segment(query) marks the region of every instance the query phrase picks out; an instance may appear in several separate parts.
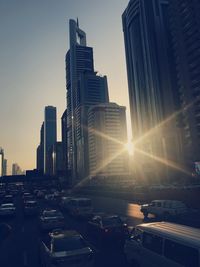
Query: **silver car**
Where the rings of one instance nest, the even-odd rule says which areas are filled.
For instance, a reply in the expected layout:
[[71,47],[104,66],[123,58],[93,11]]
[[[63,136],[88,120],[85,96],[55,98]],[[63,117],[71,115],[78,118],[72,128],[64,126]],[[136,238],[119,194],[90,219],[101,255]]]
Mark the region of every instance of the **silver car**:
[[66,266],[71,267],[90,267],[94,266],[94,253],[88,244],[78,232],[70,230],[71,231],[58,231],[60,230],[49,233],[48,237],[41,242],[41,257],[42,265],[50,267],[62,267]]

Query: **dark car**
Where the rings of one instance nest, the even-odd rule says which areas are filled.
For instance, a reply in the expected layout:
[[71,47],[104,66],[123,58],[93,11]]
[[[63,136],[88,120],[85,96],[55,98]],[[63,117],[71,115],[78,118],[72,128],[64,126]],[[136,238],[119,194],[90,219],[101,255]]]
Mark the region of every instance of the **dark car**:
[[125,240],[128,235],[128,231],[127,224],[124,223],[118,215],[96,215],[88,222],[88,226],[87,228],[89,236],[96,240],[99,244],[100,245],[104,244],[107,242],[111,242],[123,245]]
[[56,210],[44,210],[39,218],[39,221],[41,230],[51,230],[59,228],[64,228],[66,226],[65,223],[63,214],[60,211]]

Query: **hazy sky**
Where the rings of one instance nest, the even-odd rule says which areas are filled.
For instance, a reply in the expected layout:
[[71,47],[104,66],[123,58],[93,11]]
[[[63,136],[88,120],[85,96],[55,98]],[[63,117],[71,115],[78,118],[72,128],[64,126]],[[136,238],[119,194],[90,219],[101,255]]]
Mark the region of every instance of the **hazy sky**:
[[52,105],[57,107],[58,128],[58,140],[60,140],[60,119],[66,106],[65,71],[65,54],[69,47],[69,30],[68,23],[70,18],[79,18],[79,25],[87,34],[87,45],[93,47],[94,53],[95,70],[108,77],[109,92],[110,100],[122,105],[129,106],[127,83],[124,46],[121,16],[128,3],[128,0],[0,0],[0,147],[3,147],[10,166],[13,162],[17,162],[23,169],[30,169],[35,168],[36,160],[36,149],[39,142],[40,129],[44,115],[44,107],[47,105]]

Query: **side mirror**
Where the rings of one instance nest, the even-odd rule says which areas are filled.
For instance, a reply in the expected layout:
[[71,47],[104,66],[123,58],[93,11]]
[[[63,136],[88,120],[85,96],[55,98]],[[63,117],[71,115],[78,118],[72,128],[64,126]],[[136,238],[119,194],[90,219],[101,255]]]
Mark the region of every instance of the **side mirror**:
[[0,243],[2,243],[10,234],[12,230],[11,226],[7,224],[3,223],[1,224],[0,225]]

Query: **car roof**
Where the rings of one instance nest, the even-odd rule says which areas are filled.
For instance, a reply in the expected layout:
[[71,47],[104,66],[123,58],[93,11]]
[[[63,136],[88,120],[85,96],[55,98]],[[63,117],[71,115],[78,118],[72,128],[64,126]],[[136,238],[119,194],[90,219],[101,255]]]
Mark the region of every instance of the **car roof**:
[[180,241],[180,240],[184,242],[184,244],[191,244],[196,246],[200,249],[200,241],[199,243],[200,237],[200,229],[187,226],[173,223],[163,222],[156,222],[152,223],[148,223],[137,225],[137,227],[135,227],[153,234],[167,238],[171,238],[173,240]]
[[6,206],[10,205],[14,206],[14,204],[12,203],[2,203],[1,206]]

